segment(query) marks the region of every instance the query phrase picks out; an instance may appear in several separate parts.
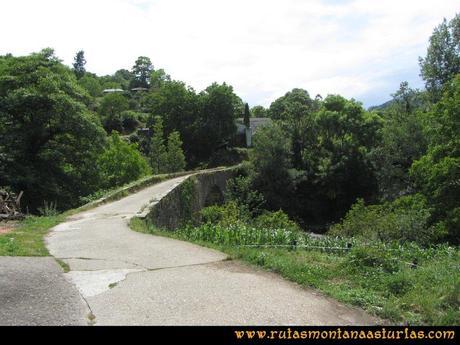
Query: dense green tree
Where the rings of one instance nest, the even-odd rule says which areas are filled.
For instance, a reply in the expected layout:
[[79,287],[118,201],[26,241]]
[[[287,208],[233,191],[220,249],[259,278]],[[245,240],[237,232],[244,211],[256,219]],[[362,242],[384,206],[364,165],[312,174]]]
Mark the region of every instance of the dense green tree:
[[460,171],[460,74],[448,84],[442,98],[429,113],[428,124],[426,128],[429,141],[427,154],[414,163],[411,169],[411,174],[415,180],[417,188],[427,197],[428,201],[434,208],[434,220],[449,233],[449,239],[456,244],[460,242],[460,185],[459,181]]
[[97,76],[92,75],[88,73],[85,74],[85,75],[81,77],[78,81],[79,85],[83,87],[93,98],[100,97],[102,94],[102,86]]
[[110,188],[116,186],[120,186],[140,178],[151,172],[146,161],[137,148],[136,144],[130,144],[121,139],[117,132],[113,132],[109,139],[108,146],[98,159],[97,161],[97,165],[100,170],[104,180],[103,187],[106,188]]
[[[372,198],[376,191],[376,183],[368,153],[378,142],[377,131],[380,125],[380,119],[375,115],[365,112],[360,103],[335,95],[330,95],[322,102],[318,111],[314,112],[310,106],[304,102],[288,102],[283,105],[283,120],[277,120],[270,130],[278,134],[272,138],[260,141],[256,135],[254,145],[254,153],[251,160],[255,171],[255,185],[265,196],[269,206],[273,208],[280,207],[294,217],[310,223],[321,224],[341,218],[358,197]],[[279,151],[266,149],[272,145],[282,145]],[[285,159],[280,158],[280,151],[284,153]],[[277,172],[274,177],[272,170]]]
[[288,132],[291,139],[293,158],[293,164],[295,168],[301,168],[302,162],[302,147],[305,146],[305,141],[309,139],[309,135],[306,135],[305,131],[312,122],[311,120],[312,106],[313,102],[306,90],[296,88],[276,100],[270,105],[269,114],[272,119],[279,120],[283,120],[283,125],[286,131]]
[[394,112],[398,112],[402,114],[410,114],[415,112],[419,110],[426,111],[429,107],[429,102],[427,98],[426,93],[419,90],[410,88],[409,83],[406,81],[400,83],[400,88],[392,96],[392,100],[388,102],[388,106],[384,109]]
[[245,104],[239,96],[234,93],[233,94],[233,102],[234,116],[235,118],[239,118],[244,117],[244,114]]
[[289,116],[288,112],[288,108],[293,106],[302,107],[308,109],[312,108],[313,102],[306,90],[296,88],[291,91],[287,93],[283,96],[274,101],[270,106],[269,111],[269,116],[274,119],[285,119]]
[[110,79],[114,82],[120,85],[123,90],[128,90],[130,84],[134,77],[132,73],[129,71],[125,69],[120,69],[115,72],[115,73]]
[[250,118],[251,116],[248,103],[245,103],[244,118],[244,123],[247,128],[251,127],[250,126]]
[[291,182],[289,174],[289,170],[291,166],[290,157],[290,151],[291,145],[289,136],[277,122],[271,125],[262,127],[254,136],[254,148],[250,155],[250,159],[255,173],[253,182],[255,189],[262,193],[267,201],[267,206],[273,209],[286,209]]
[[[314,115],[314,125],[309,127],[307,136],[315,139],[308,141],[303,151],[303,165],[307,172],[306,180],[302,179],[298,187],[301,191],[305,187],[304,193],[311,193],[310,198],[315,195],[314,199],[323,202],[323,207],[318,213],[323,219],[336,220],[341,217],[358,198],[368,199],[373,198],[377,190],[376,179],[368,155],[370,150],[377,145],[378,141],[377,131],[380,126],[380,119],[374,115],[364,111],[361,104],[353,100],[347,100],[340,96],[332,95],[325,98],[322,108]],[[309,215],[314,216],[314,208]]]
[[166,82],[170,82],[171,81],[171,77],[162,69],[157,69],[159,70],[154,70],[151,72],[150,83],[151,88],[158,89],[162,87]]
[[253,185],[252,176],[241,176],[233,178],[227,181],[227,189],[225,195],[225,202],[233,202],[241,208],[241,213],[253,217],[260,215],[264,210],[265,199],[261,193],[253,189]]
[[151,79],[151,75],[153,70],[153,65],[150,58],[144,56],[140,56],[136,61],[134,66],[132,68],[132,72],[133,78],[130,87],[133,88],[141,87],[144,88],[149,88]]
[[148,121],[148,125],[151,126],[155,123],[155,116],[160,115],[164,122],[166,136],[176,129],[180,134],[180,136],[183,141],[183,147],[185,154],[189,161],[193,161],[196,156],[200,155],[200,147],[197,143],[198,129],[196,125],[197,120],[200,116],[199,99],[195,92],[192,88],[187,87],[184,83],[176,81],[165,81],[159,89],[155,90],[148,95],[146,103],[148,111],[151,115]]
[[79,51],[78,51],[74,59],[74,63],[73,64],[75,75],[76,75],[78,79],[84,76],[84,75],[86,71],[85,67],[86,63],[86,60],[84,56],[84,52],[85,51],[81,50]]
[[271,175],[276,176],[285,176],[291,165],[290,162],[290,147],[289,138],[279,123],[273,123],[272,125],[263,127],[254,135],[254,150],[251,154],[251,160],[257,170],[263,174],[260,175],[267,176]]
[[101,85],[103,90],[110,89],[123,89],[123,88],[122,84],[118,81],[116,81],[111,77],[113,76],[105,76],[100,78]]
[[152,168],[154,174],[162,173],[166,171],[168,162],[166,147],[164,141],[164,137],[163,122],[161,116],[156,116],[155,121],[153,127],[153,132],[152,137],[150,143],[150,150],[149,154],[150,164]]
[[151,91],[147,97],[146,106],[151,116],[148,122],[149,126],[153,125],[155,116],[160,115],[164,122],[164,128],[166,136],[174,130],[178,131],[183,142],[183,149],[189,164],[195,164],[207,160],[213,152],[231,138],[236,131],[234,107],[236,97],[231,86],[214,84],[199,94],[182,82],[165,80],[160,87]]
[[418,159],[426,152],[427,144],[426,136],[423,130],[423,94],[418,91],[410,89],[407,82],[402,82],[399,90],[393,96],[393,100],[382,114],[383,121],[383,125],[379,132],[381,139],[379,145],[372,150],[371,156],[378,180],[380,196],[385,200],[391,200],[401,195],[407,194],[413,192],[413,187],[409,174],[409,170],[413,162]]
[[252,107],[250,112],[253,117],[260,118],[267,117],[268,115],[268,110],[262,106],[261,105],[257,105],[257,106]]
[[200,114],[196,124],[198,129],[197,143],[200,147],[199,155],[201,159],[207,159],[215,149],[226,143],[236,132],[234,103],[235,95],[232,87],[225,83],[221,84],[214,83],[204,91],[200,93]]
[[121,115],[123,111],[125,111],[129,109],[128,101],[125,96],[119,93],[109,93],[103,97],[99,108],[99,112],[102,116],[105,130],[109,133],[113,130],[120,132],[124,131],[123,130],[123,123]]
[[122,122],[123,132],[126,133],[132,133],[137,127],[141,125],[140,119],[141,120],[143,120],[147,115],[148,114],[139,113],[131,110],[128,110],[121,112],[120,117]]
[[113,75],[107,75],[98,77],[99,82],[101,85],[102,89],[121,89],[126,91],[129,90],[131,84],[133,79],[134,79],[134,75],[129,71],[125,69],[121,69],[116,71]]
[[178,131],[174,131],[169,134],[168,138],[166,158],[167,168],[167,172],[176,172],[183,171],[186,165],[185,158],[182,148],[182,140],[180,139],[180,135]]
[[89,96],[77,83],[74,73],[56,58],[50,48],[41,52],[23,57],[0,57],[0,185],[6,185],[16,190],[25,190],[23,202],[32,211],[43,205],[44,201],[57,201],[58,207],[63,209],[76,205],[79,196],[83,196],[95,191],[100,185],[99,173],[94,163],[105,145],[105,133],[98,120],[85,106]]
[[429,40],[429,44],[426,57],[420,59],[421,75],[425,81],[427,89],[431,95],[433,100],[438,100],[442,94],[442,87],[453,78],[456,74],[460,73],[460,14],[457,14],[451,21],[447,22],[446,19],[437,27],[435,28],[433,33]]

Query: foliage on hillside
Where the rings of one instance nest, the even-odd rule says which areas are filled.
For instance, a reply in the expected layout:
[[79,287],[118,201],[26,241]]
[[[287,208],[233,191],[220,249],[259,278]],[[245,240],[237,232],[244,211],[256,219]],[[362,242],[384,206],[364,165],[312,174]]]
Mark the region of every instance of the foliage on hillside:
[[[84,51],[77,52],[72,70],[63,65],[50,49],[24,57],[0,56],[0,183],[16,191],[24,190],[24,203],[34,212],[46,202],[64,209],[75,206],[86,197],[131,181],[149,173],[179,171],[187,168],[219,164],[239,159],[231,145],[236,129],[234,119],[245,116],[269,116],[274,120],[256,133],[250,153],[250,164],[245,177],[229,185],[235,201],[251,217],[258,217],[266,210],[276,211],[281,209],[305,229],[325,232],[332,223],[342,223],[334,227],[333,232],[406,241],[414,240],[425,245],[433,241],[458,243],[459,213],[458,195],[459,143],[458,115],[460,94],[458,37],[460,18],[458,14],[450,21],[445,21],[436,28],[430,38],[426,56],[419,61],[427,90],[414,90],[404,81],[387,106],[367,112],[358,101],[337,95],[311,97],[307,90],[295,88],[273,101],[268,110],[261,106],[251,107],[239,98],[230,85],[213,83],[199,93],[155,66],[149,57],[140,56],[129,70],[120,69],[111,75],[98,76],[86,70]],[[224,151],[228,157],[215,157]],[[110,135],[115,129],[120,135]],[[361,224],[358,230],[351,224]]]
[[[234,111],[239,99],[233,92],[231,86],[214,84],[199,94],[179,82],[175,82],[161,70],[154,70],[149,58],[141,57],[136,61],[132,71],[120,70],[111,76],[99,77],[85,70],[86,61],[83,50],[77,53],[73,70],[63,65],[50,48],[29,56],[17,57],[10,55],[0,57],[0,184],[16,191],[24,190],[23,204],[33,213],[45,203],[52,203],[62,210],[77,206],[82,198],[100,191],[117,187],[149,173],[150,169],[145,164],[145,156],[151,161],[161,159],[161,167],[154,172],[172,172],[184,170],[188,162],[197,162],[208,159],[214,148],[232,136]],[[151,150],[150,134],[153,128],[136,133],[137,129],[152,124],[152,119],[158,116],[166,123],[166,131],[161,133],[166,148],[164,154],[157,156]],[[184,90],[190,97],[181,98],[179,90]],[[114,130],[127,137],[110,136]],[[183,112],[187,108],[191,109],[191,113]]]
[[98,118],[86,106],[89,96],[77,83],[74,75],[70,69],[61,64],[52,51],[48,49],[30,56],[17,58],[9,56],[0,57],[0,185],[8,185],[14,190],[25,190],[23,203],[33,210],[43,204],[43,200],[57,201],[60,207],[65,208],[73,206],[80,195],[90,192],[97,188],[100,182],[98,169],[94,163],[103,150],[105,143],[105,134]]

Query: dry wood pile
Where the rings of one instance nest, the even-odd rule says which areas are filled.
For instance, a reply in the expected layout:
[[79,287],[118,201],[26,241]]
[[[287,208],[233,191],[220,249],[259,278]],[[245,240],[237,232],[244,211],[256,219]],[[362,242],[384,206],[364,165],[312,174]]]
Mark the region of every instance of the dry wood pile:
[[15,193],[9,192],[5,190],[0,189],[0,221],[5,220],[14,220],[21,219],[25,216],[20,212],[20,201],[23,194],[22,190],[17,196]]

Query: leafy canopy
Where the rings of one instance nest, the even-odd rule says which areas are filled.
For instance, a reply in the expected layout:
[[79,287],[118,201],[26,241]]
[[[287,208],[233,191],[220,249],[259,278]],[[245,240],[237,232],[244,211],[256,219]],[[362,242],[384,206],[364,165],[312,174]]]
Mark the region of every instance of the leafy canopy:
[[427,54],[425,58],[419,58],[421,69],[421,75],[425,81],[426,88],[430,93],[434,101],[439,100],[442,95],[442,87],[452,79],[456,74],[460,73],[460,14],[457,15],[447,23],[446,18],[439,26],[435,28],[433,33],[429,40],[429,45],[427,50]]
[[108,146],[98,159],[97,164],[102,174],[104,182],[103,185],[104,188],[110,188],[114,186],[120,186],[140,178],[150,173],[150,169],[147,163],[138,150],[136,145],[127,143],[121,138],[117,132],[113,132],[109,139]]
[[77,77],[79,79],[84,76],[84,75],[86,71],[85,67],[86,63],[86,60],[84,56],[84,51],[80,50],[82,51],[77,52],[76,56],[75,56],[73,65],[75,74]]
[[67,208],[75,205],[79,196],[88,194],[97,189],[100,182],[99,173],[94,163],[105,145],[105,133],[98,120],[85,106],[89,96],[77,83],[74,73],[57,59],[50,48],[38,53],[22,57],[0,56],[0,185],[9,185],[15,190],[25,190],[24,203],[32,211],[47,201],[57,201],[59,208]]
[[430,124],[426,130],[429,137],[428,152],[413,164],[410,172],[416,183],[417,188],[425,195],[435,210],[434,216],[448,231],[450,240],[458,243],[460,236],[460,185],[459,181],[460,169],[460,74],[448,84],[441,101],[437,103],[428,115]]

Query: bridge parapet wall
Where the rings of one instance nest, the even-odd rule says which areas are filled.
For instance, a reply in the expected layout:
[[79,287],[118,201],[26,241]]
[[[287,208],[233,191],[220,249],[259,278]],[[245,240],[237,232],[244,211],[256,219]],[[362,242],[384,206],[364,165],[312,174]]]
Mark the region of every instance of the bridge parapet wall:
[[203,208],[223,197],[227,187],[227,180],[238,175],[238,167],[224,169],[197,173],[188,178],[170,192],[154,205],[146,215],[146,219],[160,229],[171,230],[175,230],[189,220]]

